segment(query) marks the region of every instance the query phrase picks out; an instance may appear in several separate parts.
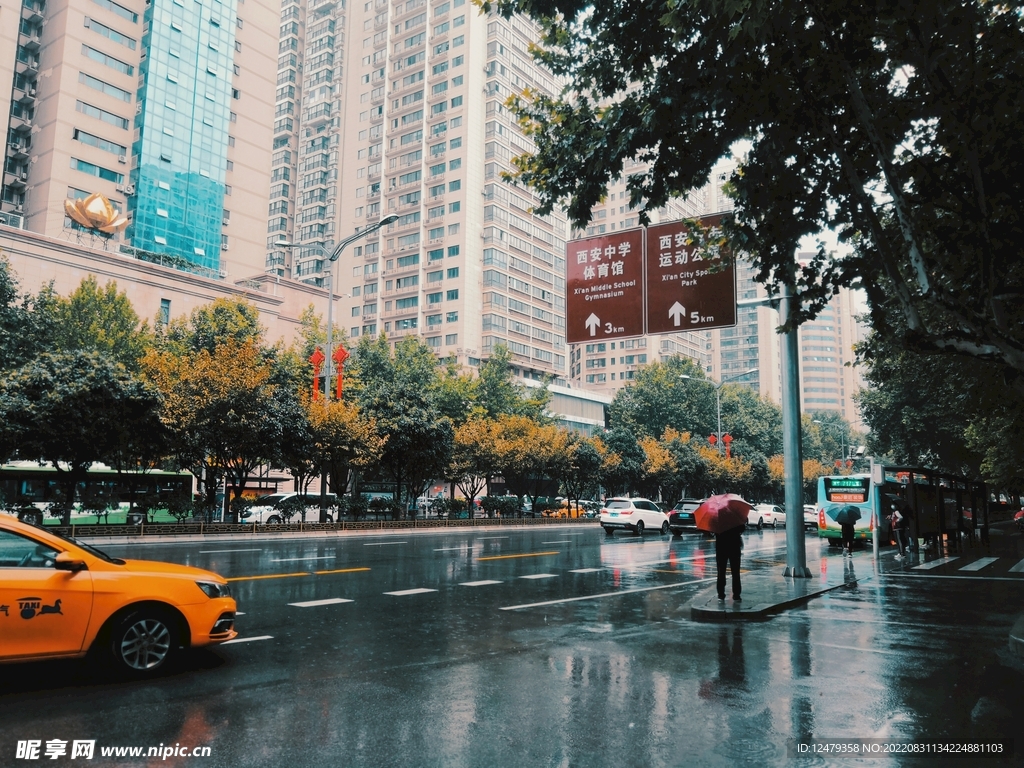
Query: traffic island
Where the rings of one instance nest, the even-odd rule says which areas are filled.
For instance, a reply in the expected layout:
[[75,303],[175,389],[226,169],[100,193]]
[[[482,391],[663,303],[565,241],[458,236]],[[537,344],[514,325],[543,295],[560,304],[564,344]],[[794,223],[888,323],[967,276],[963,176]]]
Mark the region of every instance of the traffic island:
[[[731,576],[727,584],[727,597],[723,600],[718,599],[716,588],[701,592],[690,603],[691,619],[705,621],[752,621],[763,620],[774,614],[839,588],[854,586],[872,575],[871,557],[862,555],[844,559],[842,568],[830,569],[825,577],[793,578],[783,576],[781,566],[775,574],[746,576],[742,578],[742,600],[736,602],[731,595]],[[856,573],[858,564],[864,576]]]

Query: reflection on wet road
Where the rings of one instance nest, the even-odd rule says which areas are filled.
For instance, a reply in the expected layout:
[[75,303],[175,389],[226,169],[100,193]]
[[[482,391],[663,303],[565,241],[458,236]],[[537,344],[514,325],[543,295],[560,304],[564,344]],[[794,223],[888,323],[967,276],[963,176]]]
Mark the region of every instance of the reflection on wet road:
[[[147,684],[107,682],[78,661],[1,668],[0,765],[13,762],[15,742],[24,739],[95,739],[98,745],[200,744],[212,747],[206,766],[475,766],[498,764],[587,766],[790,765],[788,739],[819,737],[930,739],[997,734],[1021,715],[1022,677],[998,655],[1024,593],[1024,574],[983,578],[998,562],[977,566],[971,578],[942,581],[900,573],[851,584],[764,622],[738,626],[694,623],[685,605],[715,577],[713,542],[697,535],[606,538],[597,525],[305,539],[218,541],[107,549],[210,568],[230,578],[241,612],[236,643],[188,655],[179,669]],[[781,530],[747,534],[743,565],[753,573],[770,573],[784,562],[785,533]],[[867,555],[848,561],[806,538],[811,572],[873,570]],[[127,763],[97,756],[94,765]],[[958,564],[936,566],[937,578]]]

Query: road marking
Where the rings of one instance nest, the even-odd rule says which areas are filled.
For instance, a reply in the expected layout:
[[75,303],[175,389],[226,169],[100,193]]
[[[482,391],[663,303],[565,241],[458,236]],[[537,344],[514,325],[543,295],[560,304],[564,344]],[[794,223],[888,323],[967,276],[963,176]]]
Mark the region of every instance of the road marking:
[[895,571],[881,574],[883,576],[900,576],[914,578],[934,578],[957,579],[979,581],[986,581],[997,580],[1013,582],[1020,584],[1024,582],[1021,578],[1017,577],[979,576],[964,576],[941,574],[915,574],[908,572],[904,572]]
[[242,643],[266,640],[273,639],[273,636],[265,635],[267,636],[259,636],[236,638],[219,644],[222,645]]
[[602,568],[582,568],[568,571],[571,573],[589,573],[598,572],[604,570],[606,570]]
[[1024,572],[1024,559],[1023,559],[1015,565],[1010,568],[1008,572],[1013,573],[1020,573]]
[[988,557],[984,558],[981,558],[959,569],[961,571],[966,571],[970,572],[979,571],[995,562],[1000,558],[997,557]]
[[305,561],[312,560],[335,559],[337,555],[330,555],[328,556],[309,556],[293,558],[279,559],[272,559],[271,562],[286,562]]
[[490,540],[505,539],[509,539],[509,536],[493,536],[491,537],[479,537],[475,540]]
[[540,579],[553,578],[557,576],[557,574],[543,573],[539,574],[534,574],[522,576],[518,578],[527,579]]
[[479,580],[481,581],[467,582],[460,583],[461,586],[474,587],[481,586],[499,584],[503,582],[495,580]]
[[397,544],[407,544],[407,541],[393,541],[389,542],[367,543],[362,544],[364,546],[383,546]]
[[257,575],[253,576],[233,577],[225,579],[229,582],[233,582],[251,580],[259,580],[308,576],[313,575],[308,572],[297,572],[295,573]]
[[416,588],[412,589],[388,592],[385,592],[386,595],[401,596],[421,594],[433,592],[437,592],[439,590],[424,588]]
[[506,555],[490,556],[478,558],[478,561],[486,561],[533,557],[548,556],[561,554],[559,551],[548,551],[546,552],[530,553]]
[[472,544],[464,546],[435,549],[433,551],[437,552],[452,551],[462,551],[467,549],[472,550]]
[[621,595],[666,589],[674,589],[694,584],[716,581],[715,577],[668,585],[663,585],[604,593],[533,603],[502,607],[498,610],[508,611],[526,608],[539,607],[557,604],[610,597],[616,597]]
[[826,647],[838,649],[877,653],[887,655],[902,655],[902,652],[872,648],[831,644],[827,643],[815,642],[814,645],[818,647]]
[[959,556],[951,556],[938,559],[915,566],[913,566],[913,570],[929,570],[959,559]]
[[247,552],[259,552],[263,550],[257,548],[255,549],[236,549],[214,550],[210,550],[200,551],[199,554],[220,553]]
[[330,598],[326,599],[289,603],[288,605],[296,607],[305,608],[354,602],[352,600],[340,598]]
[[573,543],[573,541],[571,540],[557,540],[555,541],[545,541],[540,543],[545,544],[568,543]]
[[372,570],[368,567],[356,567],[352,568],[341,569],[321,570],[313,572],[317,575],[324,575],[344,573],[364,572]]
[[241,616],[246,615],[244,612],[236,611],[236,616]]

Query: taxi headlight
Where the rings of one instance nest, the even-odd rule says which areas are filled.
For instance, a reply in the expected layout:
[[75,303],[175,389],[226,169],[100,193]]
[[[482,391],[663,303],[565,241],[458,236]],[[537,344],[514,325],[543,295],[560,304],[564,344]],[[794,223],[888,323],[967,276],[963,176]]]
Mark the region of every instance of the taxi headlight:
[[206,582],[196,581],[197,586],[210,598],[231,597],[229,585],[212,582]]

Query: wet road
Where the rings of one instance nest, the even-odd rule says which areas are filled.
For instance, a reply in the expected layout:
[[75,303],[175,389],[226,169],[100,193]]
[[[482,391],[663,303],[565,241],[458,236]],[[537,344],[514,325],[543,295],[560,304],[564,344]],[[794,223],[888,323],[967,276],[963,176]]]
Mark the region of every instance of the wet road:
[[[105,547],[112,554],[167,560],[210,568],[230,578],[239,604],[239,640],[212,650],[189,652],[177,668],[149,683],[106,682],[79,661],[0,667],[0,765],[31,765],[36,761],[14,760],[18,740],[96,740],[94,760],[47,760],[46,764],[258,766],[587,766],[940,764],[933,758],[874,760],[794,757],[789,740],[830,737],[941,741],[1012,736],[1024,720],[1024,676],[1005,654],[1008,630],[1024,603],[1024,576],[1013,556],[982,563],[974,554],[930,568],[899,567],[894,574],[874,574],[869,552],[853,559],[859,581],[761,623],[729,626],[693,622],[686,605],[714,576],[713,543],[700,537],[606,536],[596,527],[361,534],[329,539],[243,540]],[[778,571],[784,561],[785,533],[748,533],[743,567],[752,573]],[[101,757],[101,746],[210,746],[210,757]],[[843,557],[806,538],[812,572],[843,567]]]

